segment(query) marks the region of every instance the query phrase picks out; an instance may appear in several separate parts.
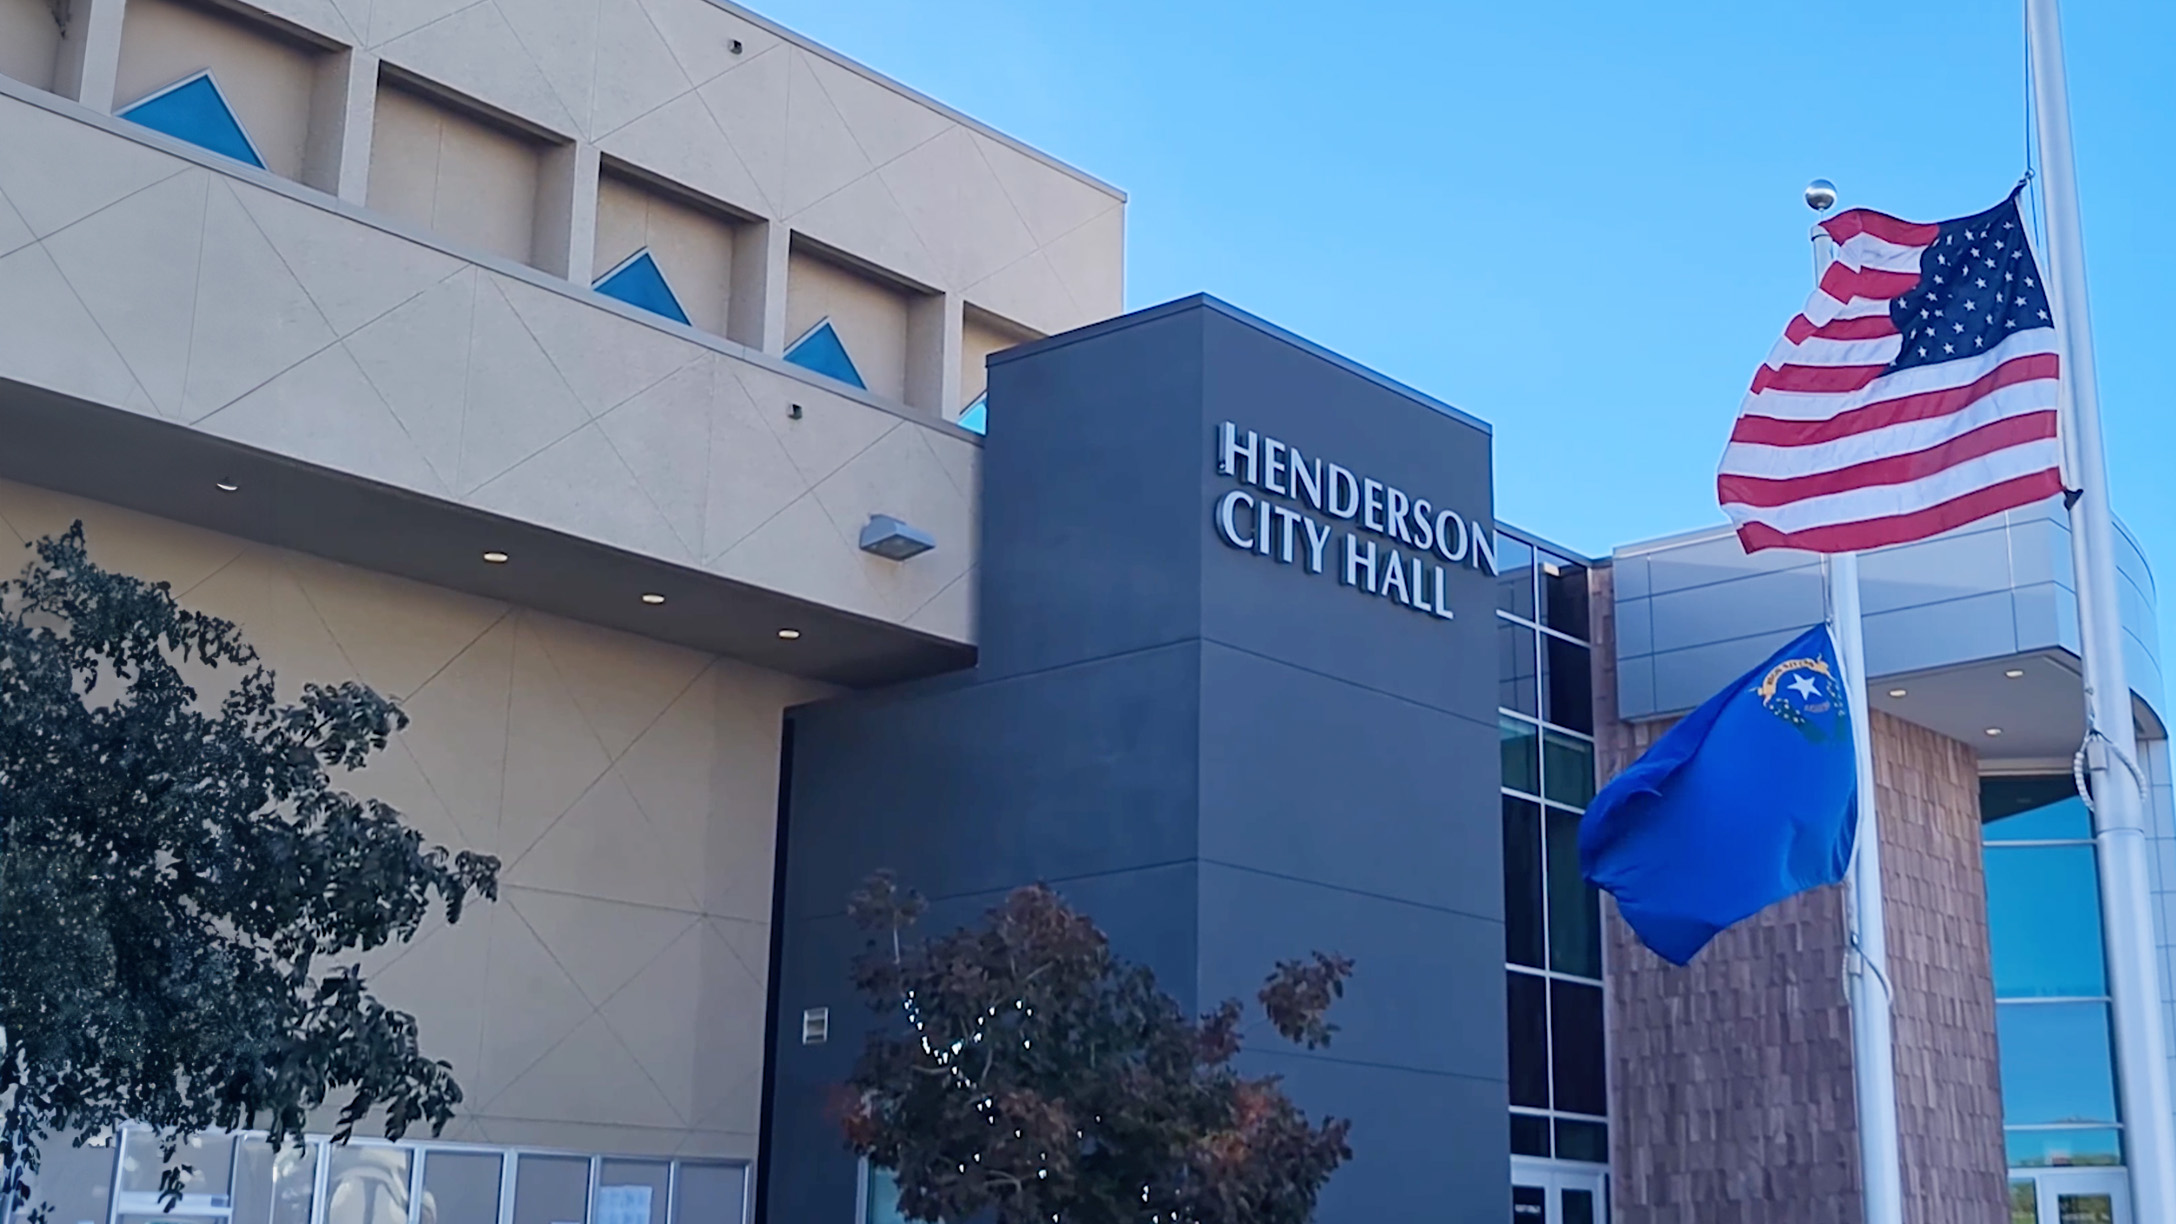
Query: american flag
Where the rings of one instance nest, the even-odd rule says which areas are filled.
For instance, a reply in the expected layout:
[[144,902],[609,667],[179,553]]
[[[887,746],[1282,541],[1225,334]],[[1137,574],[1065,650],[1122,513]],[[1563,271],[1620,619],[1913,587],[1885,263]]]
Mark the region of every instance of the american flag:
[[1786,547],[1833,554],[1918,540],[2063,491],[2058,415],[2059,354],[2049,300],[2013,195],[2001,205],[1972,217],[1921,225],[1858,208],[1821,224],[1836,244],[1836,259],[1752,382],[1720,466],[1717,493],[1747,552]]

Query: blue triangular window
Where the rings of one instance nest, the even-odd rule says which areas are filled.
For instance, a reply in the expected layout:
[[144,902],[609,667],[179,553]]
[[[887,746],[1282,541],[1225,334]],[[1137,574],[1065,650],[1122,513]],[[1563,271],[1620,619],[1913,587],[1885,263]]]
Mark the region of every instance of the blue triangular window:
[[598,292],[683,324],[691,322],[663,275],[649,249],[645,247],[638,250],[595,281],[593,288]]
[[784,360],[865,390],[866,385],[828,316],[819,322],[788,348],[784,355]]
[[962,412],[957,420],[957,424],[964,429],[980,435],[987,435],[987,391],[976,397]]
[[120,112],[120,117],[262,169],[265,164],[207,70],[182,80],[140,100]]

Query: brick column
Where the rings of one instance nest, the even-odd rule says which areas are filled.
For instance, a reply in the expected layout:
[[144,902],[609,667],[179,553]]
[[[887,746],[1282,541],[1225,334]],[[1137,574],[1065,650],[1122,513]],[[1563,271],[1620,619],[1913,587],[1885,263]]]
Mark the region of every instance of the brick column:
[[[1843,970],[1846,947],[1842,889],[1830,886],[1790,899],[1720,935],[1691,966],[1678,970],[1648,952],[1605,905],[1615,1221],[1632,1224],[1862,1224],[1851,1037]],[[1874,727],[1890,946],[1907,1218],[1912,1224],[2002,1224],[2007,1218],[1999,1081],[1979,828],[1976,759],[1968,746],[1877,711]],[[1599,771],[1613,777],[1668,727],[1617,722],[1610,572],[1597,568],[1595,658]]]

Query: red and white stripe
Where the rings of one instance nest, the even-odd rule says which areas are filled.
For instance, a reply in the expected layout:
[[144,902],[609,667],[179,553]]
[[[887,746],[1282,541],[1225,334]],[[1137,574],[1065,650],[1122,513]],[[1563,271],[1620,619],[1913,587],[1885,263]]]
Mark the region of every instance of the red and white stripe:
[[2051,326],[2018,330],[1992,349],[1970,357],[1884,373],[1903,342],[1889,315],[1890,300],[1918,286],[1921,255],[1940,229],[1854,209],[1823,223],[1837,245],[1836,260],[1753,380],[1720,466],[1717,493],[1747,552],[1780,547],[1839,554],[1921,539],[2063,491],[2057,420],[2059,365],[2056,332]]

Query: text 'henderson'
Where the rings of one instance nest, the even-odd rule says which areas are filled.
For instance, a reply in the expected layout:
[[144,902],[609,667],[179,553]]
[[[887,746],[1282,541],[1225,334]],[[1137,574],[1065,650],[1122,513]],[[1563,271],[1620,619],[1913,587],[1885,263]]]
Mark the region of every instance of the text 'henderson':
[[[1484,526],[1396,488],[1318,458],[1305,458],[1297,447],[1224,421],[1218,428],[1217,473],[1357,527],[1345,532],[1336,556],[1342,583],[1445,620],[1452,619],[1444,564],[1469,563],[1489,576],[1497,574],[1492,540]],[[1230,546],[1323,574],[1334,525],[1236,487],[1218,498],[1213,515],[1216,532]]]

